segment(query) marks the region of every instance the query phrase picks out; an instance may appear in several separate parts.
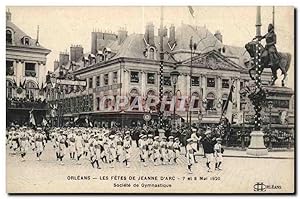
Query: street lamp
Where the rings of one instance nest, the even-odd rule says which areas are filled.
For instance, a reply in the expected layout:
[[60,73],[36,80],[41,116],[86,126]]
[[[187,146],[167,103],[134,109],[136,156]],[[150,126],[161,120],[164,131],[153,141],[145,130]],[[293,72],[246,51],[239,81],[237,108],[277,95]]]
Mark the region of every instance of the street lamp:
[[[192,93],[192,64],[193,52],[194,54],[197,48],[197,43],[194,43],[193,40],[193,36],[191,36],[190,41],[190,42],[189,46],[191,51],[189,52],[191,52],[190,71],[190,90],[189,88],[190,100],[192,96],[191,97]],[[189,119],[190,130],[191,130],[191,113],[192,113],[191,111],[187,111],[187,116],[188,116],[189,113],[189,118],[187,117],[187,123]]]
[[[171,79],[173,86],[173,95],[175,98],[176,94],[176,85],[178,81],[178,76],[181,74],[177,71],[175,70],[170,73]],[[176,103],[174,104],[173,117],[173,121],[172,132],[171,132],[174,136],[176,132],[175,125],[175,121],[176,107]]]

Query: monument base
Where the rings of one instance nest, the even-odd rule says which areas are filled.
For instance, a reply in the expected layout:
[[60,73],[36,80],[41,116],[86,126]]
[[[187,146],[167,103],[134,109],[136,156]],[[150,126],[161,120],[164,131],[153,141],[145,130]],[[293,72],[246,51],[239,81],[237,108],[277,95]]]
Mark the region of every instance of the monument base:
[[263,140],[264,133],[261,131],[252,131],[250,135],[251,137],[250,145],[249,146],[246,152],[247,154],[252,155],[258,156],[262,155],[266,155],[268,154],[268,150],[266,148],[264,144],[264,138]]

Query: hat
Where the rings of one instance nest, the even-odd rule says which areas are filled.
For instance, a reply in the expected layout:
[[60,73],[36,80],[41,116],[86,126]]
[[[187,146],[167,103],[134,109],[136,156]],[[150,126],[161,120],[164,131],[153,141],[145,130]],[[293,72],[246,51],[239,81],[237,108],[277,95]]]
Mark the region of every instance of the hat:
[[140,138],[144,139],[142,138],[147,138],[147,135],[144,135]]
[[125,134],[130,134],[130,131],[126,131]]
[[217,138],[216,141],[222,141],[222,138]]
[[165,135],[164,137],[163,135],[162,139],[166,139]]
[[193,140],[194,139],[190,138],[188,139],[187,140],[188,144],[189,143],[193,141]]
[[112,139],[116,136],[113,135],[110,135],[109,138]]
[[169,136],[168,139],[171,140],[169,139],[174,139],[174,137],[173,136]]
[[205,135],[210,134],[211,134],[212,131],[209,129],[207,131],[206,129]]
[[175,141],[179,140],[178,136],[177,138],[176,136]]
[[145,135],[142,134],[140,134],[139,137],[141,138]]
[[153,135],[151,134],[149,134],[148,137],[153,137]]
[[125,135],[124,139],[125,138],[129,138],[131,136],[129,135]]
[[158,137],[160,136],[155,136],[154,138],[155,140],[160,138]]

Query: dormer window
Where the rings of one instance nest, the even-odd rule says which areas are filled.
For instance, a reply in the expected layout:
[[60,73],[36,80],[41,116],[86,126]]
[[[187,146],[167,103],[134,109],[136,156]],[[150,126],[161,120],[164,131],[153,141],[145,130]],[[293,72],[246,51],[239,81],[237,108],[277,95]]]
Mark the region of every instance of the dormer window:
[[150,47],[149,52],[149,59],[155,59],[155,48],[154,47]]
[[25,38],[24,43],[24,45],[29,45],[29,38]]
[[29,46],[30,45],[30,41],[29,37],[23,37],[22,40],[23,45],[25,45]]
[[8,44],[12,44],[13,36],[12,31],[10,30],[6,30],[6,43]]

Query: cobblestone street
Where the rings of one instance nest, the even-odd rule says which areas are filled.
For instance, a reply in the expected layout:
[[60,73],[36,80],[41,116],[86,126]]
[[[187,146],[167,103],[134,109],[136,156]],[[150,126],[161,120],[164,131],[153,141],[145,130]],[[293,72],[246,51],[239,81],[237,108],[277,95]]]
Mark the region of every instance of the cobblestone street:
[[[34,152],[30,152],[26,157],[26,162],[21,162],[19,156],[10,154],[7,149],[7,191],[11,193],[16,192],[75,192],[79,193],[92,192],[107,192],[111,193],[126,192],[140,192],[145,193],[149,192],[172,193],[178,192],[215,193],[238,193],[243,192],[252,193],[293,192],[294,170],[294,159],[279,159],[245,158],[224,157],[223,171],[214,171],[208,174],[205,164],[206,160],[201,156],[197,157],[198,163],[193,166],[193,174],[187,174],[186,161],[184,155],[181,155],[177,165],[166,165],[154,166],[151,161],[146,168],[139,160],[137,148],[132,149],[131,167],[127,168],[121,163],[117,163],[115,168],[109,168],[109,165],[101,162],[101,169],[92,168],[90,162],[86,159],[81,159],[81,165],[77,165],[75,161],[70,160],[69,155],[64,158],[65,166],[59,165],[56,160],[55,153],[50,144],[48,143],[41,157],[42,161],[37,161]],[[254,186],[258,181],[268,185],[280,186],[280,189],[266,189],[265,192],[254,192]],[[157,177],[157,180],[138,180],[138,177]],[[89,180],[73,180],[79,176],[88,176]],[[161,184],[160,187],[144,187],[149,184]],[[189,183],[189,186],[182,186],[183,183]],[[246,153],[241,150],[240,153]],[[133,187],[134,185],[139,187]]]

